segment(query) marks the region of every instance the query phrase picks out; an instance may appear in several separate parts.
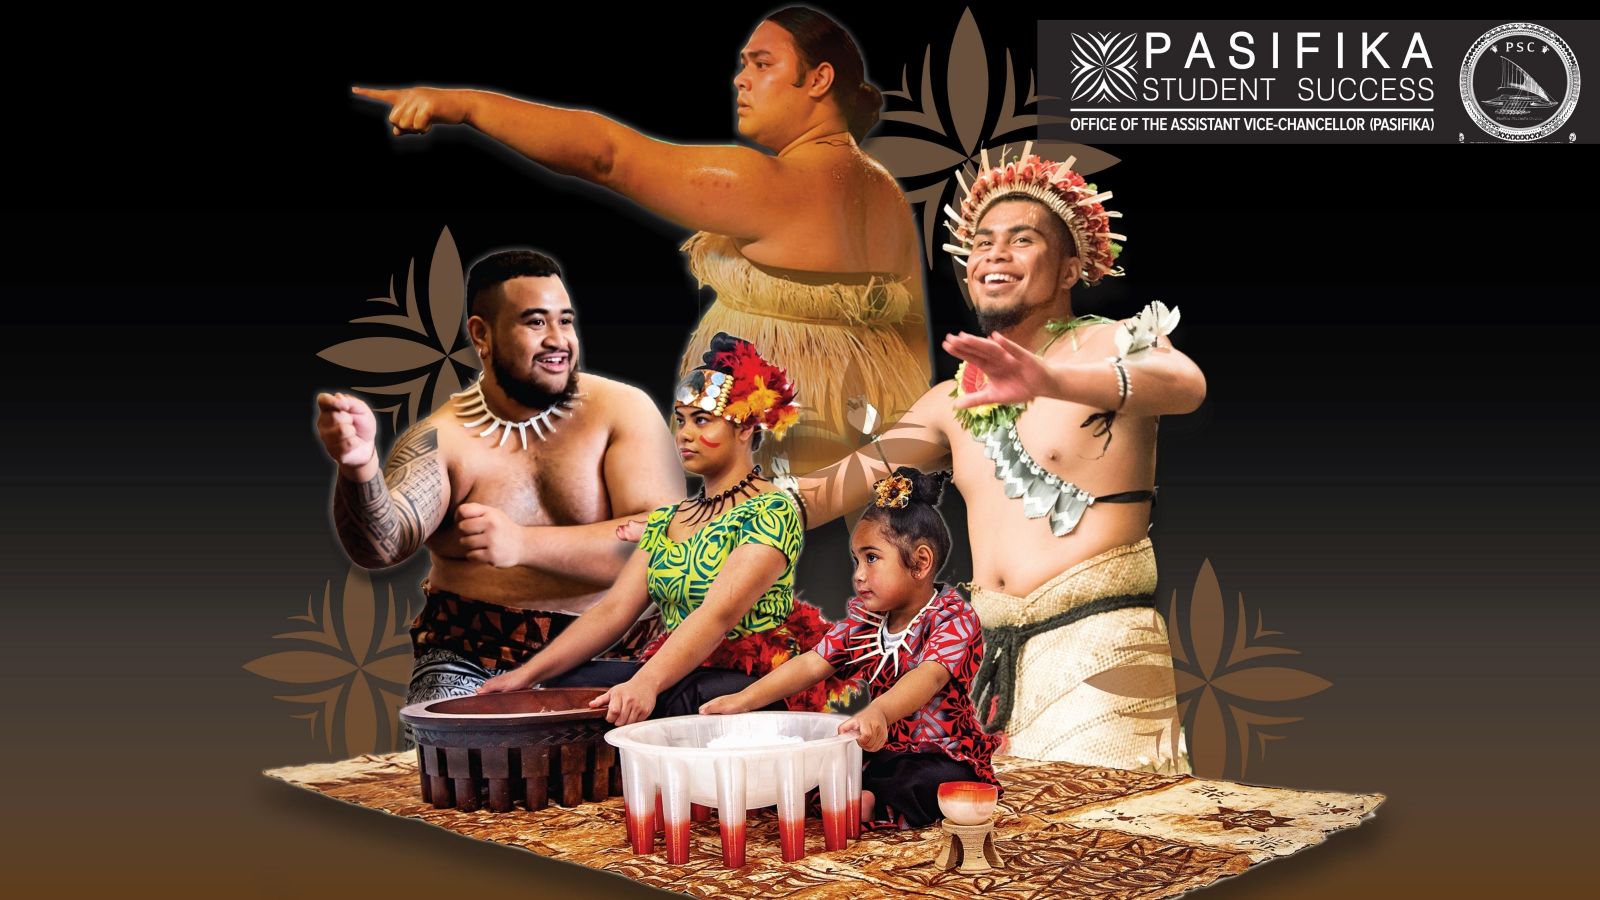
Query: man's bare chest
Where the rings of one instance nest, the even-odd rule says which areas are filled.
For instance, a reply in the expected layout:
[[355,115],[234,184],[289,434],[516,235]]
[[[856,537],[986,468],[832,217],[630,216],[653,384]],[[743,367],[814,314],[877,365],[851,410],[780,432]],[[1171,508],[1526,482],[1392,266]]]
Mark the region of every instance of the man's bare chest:
[[464,447],[458,463],[459,477],[452,477],[452,507],[468,501],[493,506],[521,524],[571,524],[591,522],[609,518],[611,514],[605,478],[606,439],[602,433],[580,433],[560,436],[560,440],[532,443],[530,447],[496,446],[486,438],[481,445]]
[[1156,419],[1117,419],[1108,430],[1103,419],[1093,419],[1098,411],[1086,406],[1058,401],[1035,401],[1018,419],[1014,429],[994,432],[993,441],[1017,441],[1021,448],[1003,453],[952,422],[950,435],[953,481],[966,499],[1003,492],[1003,482],[996,467],[1006,460],[1021,459],[1038,465],[1041,471],[1094,492],[1125,490],[1129,481],[1144,479],[1144,470],[1152,466]]

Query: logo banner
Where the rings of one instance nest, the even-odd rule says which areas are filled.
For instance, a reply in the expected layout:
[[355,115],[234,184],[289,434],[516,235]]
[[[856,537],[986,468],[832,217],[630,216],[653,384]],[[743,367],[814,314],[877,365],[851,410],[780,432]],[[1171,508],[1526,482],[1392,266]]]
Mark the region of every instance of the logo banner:
[[1039,22],[1039,71],[1043,138],[1090,143],[1593,143],[1596,99],[1581,103],[1581,62],[1592,57],[1600,27],[1595,21],[1249,21],[1051,20]]

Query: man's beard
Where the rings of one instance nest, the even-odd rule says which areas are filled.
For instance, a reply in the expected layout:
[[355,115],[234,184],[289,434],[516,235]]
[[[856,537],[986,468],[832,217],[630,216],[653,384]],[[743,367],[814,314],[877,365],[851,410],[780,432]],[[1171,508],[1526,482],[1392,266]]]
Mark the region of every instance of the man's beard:
[[1007,331],[1019,325],[1035,312],[1050,303],[1029,304],[1019,297],[1015,302],[1004,308],[986,310],[981,308],[975,308],[979,326],[987,334]]
[[[571,366],[567,382],[560,392],[552,393],[540,388],[537,384],[519,379],[502,360],[497,352],[491,358],[491,366],[498,386],[509,399],[527,408],[543,410],[550,408],[560,401],[569,400],[577,393],[578,371],[575,365]],[[569,353],[569,360],[574,358]]]

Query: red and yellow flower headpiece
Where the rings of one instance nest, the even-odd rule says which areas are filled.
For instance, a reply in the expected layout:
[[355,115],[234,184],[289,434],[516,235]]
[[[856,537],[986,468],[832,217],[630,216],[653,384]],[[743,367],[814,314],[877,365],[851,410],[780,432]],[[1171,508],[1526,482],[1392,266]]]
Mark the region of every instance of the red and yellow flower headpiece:
[[677,390],[675,400],[677,404],[695,406],[721,416],[738,426],[752,420],[779,440],[799,418],[799,405],[795,402],[796,390],[784,370],[763,359],[751,342],[719,332],[712,340],[711,350],[704,354],[702,366],[692,371]]

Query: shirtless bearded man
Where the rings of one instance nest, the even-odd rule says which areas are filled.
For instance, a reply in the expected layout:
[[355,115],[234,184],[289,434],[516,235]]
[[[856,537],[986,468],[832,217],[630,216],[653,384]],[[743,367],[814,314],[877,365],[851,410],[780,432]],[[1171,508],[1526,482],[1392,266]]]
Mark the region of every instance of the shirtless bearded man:
[[[1177,317],[1157,303],[1127,322],[1073,315],[1071,288],[1116,274],[1114,237],[1100,195],[1066,164],[1044,161],[1025,152],[1021,160],[979,173],[959,213],[952,252],[965,258],[967,285],[989,337],[951,336],[943,347],[964,361],[961,378],[934,386],[880,441],[889,464],[937,469],[948,455],[968,512],[973,564],[972,601],[982,619],[988,651],[973,694],[985,726],[1008,734],[1007,752],[1022,756],[1121,767],[1188,771],[1171,724],[1138,717],[1173,705],[1174,684],[1164,631],[1152,632],[1156,565],[1147,534],[1153,497],[1157,417],[1193,411],[1204,400],[1205,380],[1197,366],[1163,337]],[[861,505],[884,466],[870,449],[799,481],[814,524]],[[1084,679],[1120,667],[1124,697],[1100,691]]]
[[[332,507],[337,533],[352,561],[372,570],[401,563],[426,544],[432,567],[424,586],[428,603],[412,627],[414,663],[407,703],[469,695],[496,673],[516,668],[592,605],[615,579],[632,548],[615,538],[618,524],[683,497],[683,483],[669,431],[649,396],[633,387],[589,373],[578,374],[579,350],[574,310],[556,263],[544,254],[521,250],[496,253],[476,263],[468,274],[469,334],[484,366],[480,381],[412,427],[397,441],[381,473],[376,452],[374,413],[358,399],[344,394],[319,394],[317,429],[338,469]],[[612,654],[626,656],[644,642],[625,637]]]

